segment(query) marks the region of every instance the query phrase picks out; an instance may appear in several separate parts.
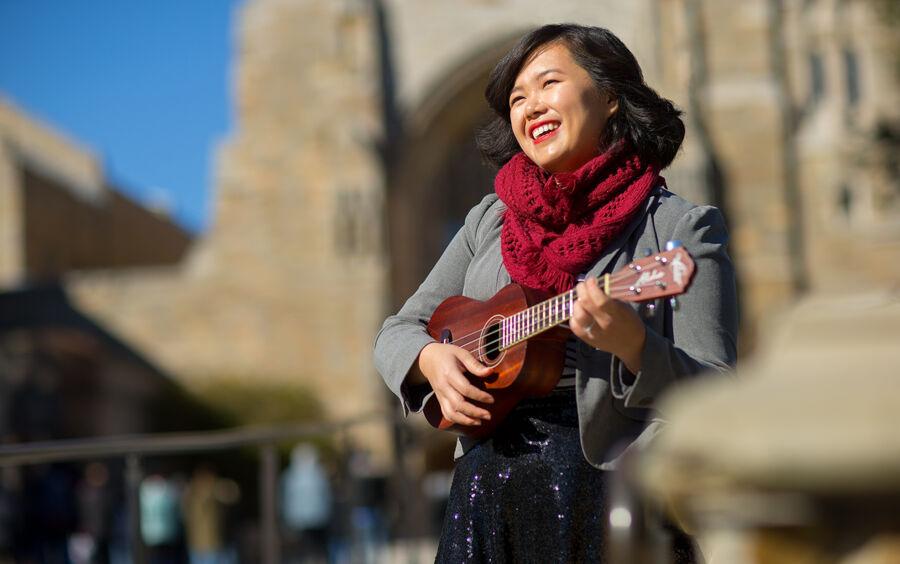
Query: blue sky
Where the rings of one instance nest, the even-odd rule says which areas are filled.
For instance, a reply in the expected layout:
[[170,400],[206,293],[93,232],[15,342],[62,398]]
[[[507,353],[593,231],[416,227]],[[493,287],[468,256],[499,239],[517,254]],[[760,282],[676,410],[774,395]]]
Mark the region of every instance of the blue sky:
[[194,231],[202,231],[208,224],[214,150],[232,125],[230,66],[233,45],[232,18],[241,0],[0,0],[0,96],[92,149],[101,159],[110,180],[140,202],[169,201],[176,221]]

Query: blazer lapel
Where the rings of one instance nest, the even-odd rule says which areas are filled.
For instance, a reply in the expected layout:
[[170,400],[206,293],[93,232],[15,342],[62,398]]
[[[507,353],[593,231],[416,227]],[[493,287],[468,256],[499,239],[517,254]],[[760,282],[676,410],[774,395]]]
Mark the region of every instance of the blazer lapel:
[[625,244],[632,236],[635,231],[646,219],[649,212],[656,203],[658,199],[659,190],[657,187],[647,199],[644,207],[617,237],[604,249],[599,258],[592,268],[587,272],[587,276],[592,276],[596,277],[606,272],[610,265],[625,249],[627,245]]

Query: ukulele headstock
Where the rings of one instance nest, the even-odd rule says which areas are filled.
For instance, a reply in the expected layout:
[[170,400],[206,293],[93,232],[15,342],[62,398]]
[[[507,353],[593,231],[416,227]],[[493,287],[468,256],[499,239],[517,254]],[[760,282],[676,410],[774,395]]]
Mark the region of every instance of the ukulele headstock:
[[689,253],[682,247],[678,246],[634,261],[610,276],[610,296],[625,301],[640,302],[682,294],[687,290],[695,269],[695,265]]

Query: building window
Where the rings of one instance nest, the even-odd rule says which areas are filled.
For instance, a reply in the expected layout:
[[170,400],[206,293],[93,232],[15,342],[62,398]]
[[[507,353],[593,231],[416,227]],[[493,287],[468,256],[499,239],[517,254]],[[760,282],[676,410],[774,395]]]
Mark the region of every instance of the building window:
[[850,188],[847,184],[842,184],[839,189],[838,192],[837,204],[844,218],[848,220],[851,218],[853,207],[853,194]]
[[858,105],[861,95],[860,90],[859,69],[858,60],[855,52],[849,49],[843,49],[843,55],[846,95],[848,106],[854,108]]
[[813,52],[808,55],[809,81],[810,88],[809,95],[809,103],[812,105],[816,104],[825,96],[825,88],[824,63],[821,54]]
[[354,256],[370,254],[377,252],[379,248],[381,237],[379,230],[379,224],[376,218],[380,210],[378,205],[371,197],[354,190],[347,189],[336,192],[335,213],[333,224],[335,247],[338,254],[346,256]]

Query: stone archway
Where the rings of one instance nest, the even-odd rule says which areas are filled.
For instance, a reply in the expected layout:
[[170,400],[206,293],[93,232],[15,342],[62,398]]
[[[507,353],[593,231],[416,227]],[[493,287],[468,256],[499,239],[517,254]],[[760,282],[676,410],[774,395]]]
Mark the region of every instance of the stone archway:
[[473,55],[439,80],[417,108],[408,114],[402,140],[388,174],[387,208],[391,271],[390,291],[392,304],[395,309],[415,290],[463,222],[467,211],[492,189],[494,170],[482,161],[475,143],[475,131],[489,118],[489,110],[483,96],[489,72],[518,36],[515,32],[500,38],[490,46],[475,50]]

